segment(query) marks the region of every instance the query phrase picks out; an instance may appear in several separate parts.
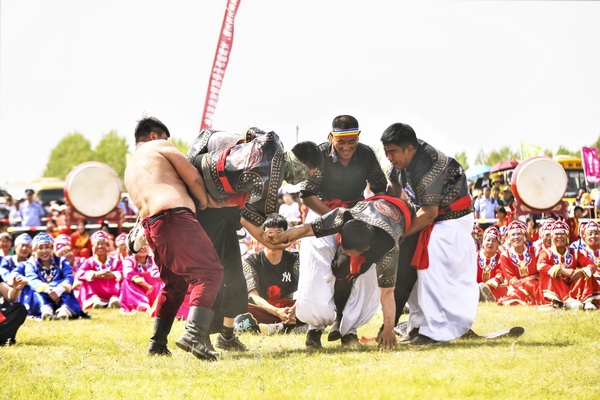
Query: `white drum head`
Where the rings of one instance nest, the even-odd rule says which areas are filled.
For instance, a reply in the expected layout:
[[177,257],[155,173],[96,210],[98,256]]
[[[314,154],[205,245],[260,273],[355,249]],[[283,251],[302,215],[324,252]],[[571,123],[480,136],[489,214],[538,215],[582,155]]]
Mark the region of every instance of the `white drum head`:
[[516,176],[516,185],[520,200],[526,205],[532,208],[543,210],[549,209],[555,206],[563,199],[567,186],[567,179],[565,171],[560,164],[551,158],[542,157],[540,158],[532,158],[519,165],[519,170],[518,175],[513,175],[514,180]]
[[68,194],[68,200],[73,208],[83,215],[94,218],[103,216],[109,213],[117,207],[120,200],[121,192],[121,184],[119,179],[115,172],[109,167],[101,163],[92,162],[82,164],[77,167],[70,173],[66,183],[66,191]]

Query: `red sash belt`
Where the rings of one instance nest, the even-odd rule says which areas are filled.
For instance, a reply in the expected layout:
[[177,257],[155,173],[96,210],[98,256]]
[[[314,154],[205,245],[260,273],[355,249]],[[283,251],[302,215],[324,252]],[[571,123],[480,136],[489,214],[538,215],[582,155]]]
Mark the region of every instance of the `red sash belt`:
[[[429,264],[428,249],[428,245],[433,227],[435,223],[432,222],[420,232],[415,252],[410,264],[418,270],[423,270],[428,268]],[[471,197],[468,195],[458,199],[449,205],[448,208],[451,212],[456,211],[465,210],[470,206],[472,201]],[[438,210],[438,216],[443,215],[446,211],[443,209]]]
[[227,157],[231,149],[230,148],[221,153],[217,162],[217,172],[221,183],[226,193],[234,194],[236,193],[231,186],[226,176],[225,171],[225,166]]
[[322,200],[324,204],[330,208],[332,210],[338,208],[349,208],[355,203],[362,200],[363,199],[359,199],[346,201],[339,199],[330,199],[328,200]]

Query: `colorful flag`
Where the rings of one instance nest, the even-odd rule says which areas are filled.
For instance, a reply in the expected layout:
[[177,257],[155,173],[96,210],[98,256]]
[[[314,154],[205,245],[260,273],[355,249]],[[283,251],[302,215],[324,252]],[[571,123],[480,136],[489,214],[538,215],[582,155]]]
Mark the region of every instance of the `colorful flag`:
[[521,143],[521,157],[522,157],[521,161],[522,161],[528,158],[540,155],[542,148],[539,146],[523,141]]
[[598,148],[582,147],[581,151],[582,161],[585,176],[587,184],[596,183],[600,183],[600,160],[598,156]]
[[213,117],[218,101],[220,90],[228,63],[230,54],[232,47],[234,35],[234,22],[238,7],[241,0],[228,0],[222,25],[221,32],[214,60],[204,106],[200,129],[211,129],[212,125]]

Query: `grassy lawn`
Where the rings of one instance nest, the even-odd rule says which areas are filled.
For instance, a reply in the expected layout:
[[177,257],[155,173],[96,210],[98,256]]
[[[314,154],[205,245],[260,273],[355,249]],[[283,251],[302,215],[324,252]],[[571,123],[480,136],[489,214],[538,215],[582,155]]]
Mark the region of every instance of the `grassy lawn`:
[[[108,399],[131,398],[152,399],[159,398],[296,399],[300,398],[333,399],[347,398],[382,399],[399,398],[434,399],[467,398],[529,399],[598,398],[600,386],[600,312],[556,310],[541,312],[533,308],[499,306],[481,303],[473,329],[480,334],[518,325],[526,328],[525,334],[519,339],[479,340],[459,340],[448,344],[419,347],[400,345],[397,351],[381,352],[372,343],[355,350],[341,348],[339,342],[325,343],[322,351],[310,352],[304,351],[304,335],[264,336],[243,333],[241,340],[253,349],[247,353],[222,353],[219,362],[202,362],[175,347],[174,341],[184,329],[184,322],[175,322],[169,343],[174,357],[147,358],[146,349],[153,322],[143,314],[125,316],[114,310],[92,310],[92,320],[37,322],[29,319],[17,334],[17,346],[0,348],[0,399],[50,399],[61,398]],[[359,336],[373,337],[377,331],[381,320],[379,315],[359,332]]]

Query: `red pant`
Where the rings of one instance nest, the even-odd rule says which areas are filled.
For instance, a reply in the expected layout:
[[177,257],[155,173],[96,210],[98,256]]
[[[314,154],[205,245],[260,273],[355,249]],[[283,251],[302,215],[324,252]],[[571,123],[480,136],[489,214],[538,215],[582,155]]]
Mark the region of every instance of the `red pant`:
[[160,319],[170,320],[174,319],[191,284],[190,306],[211,308],[221,284],[223,276],[223,269],[210,240],[196,219],[192,211],[186,208],[176,208],[168,210],[163,210],[157,214],[142,221],[147,241],[154,254],[154,258],[160,272],[160,277],[165,285],[160,294],[157,303],[156,314]]

